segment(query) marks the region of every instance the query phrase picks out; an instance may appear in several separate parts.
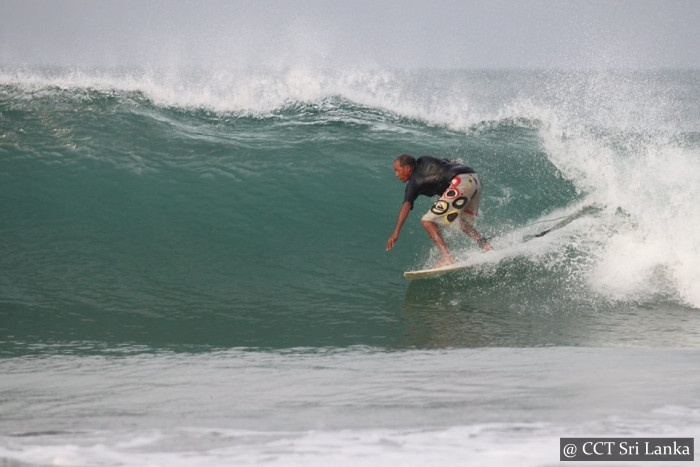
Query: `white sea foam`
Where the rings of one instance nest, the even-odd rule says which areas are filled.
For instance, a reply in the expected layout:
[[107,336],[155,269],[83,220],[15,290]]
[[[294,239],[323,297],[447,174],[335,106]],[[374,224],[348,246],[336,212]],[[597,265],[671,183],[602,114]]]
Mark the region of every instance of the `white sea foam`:
[[95,70],[73,69],[43,70],[27,68],[0,69],[0,83],[21,85],[28,88],[94,89],[109,92],[115,91],[140,92],[158,105],[187,108],[203,108],[219,112],[264,114],[297,102],[315,102],[333,96],[341,96],[360,105],[388,110],[402,116],[462,129],[491,117],[472,106],[470,90],[476,85],[470,80],[439,79],[430,74],[371,69],[349,69],[337,70],[298,66],[294,67],[243,70],[224,68],[200,70],[185,70],[164,68],[143,70]]
[[[576,428],[538,423],[498,423],[435,428],[318,430],[298,432],[269,431],[265,432],[209,428],[186,428],[140,432],[86,432],[69,436],[38,437],[25,444],[3,439],[4,446],[0,447],[0,460],[19,462],[35,465],[71,466],[80,465],[177,467],[218,466],[326,466],[330,464],[341,466],[384,466],[388,464],[419,467],[428,464],[447,466],[475,465],[500,467],[504,465],[539,466],[553,465],[559,458],[559,437],[603,437],[687,437],[696,427],[687,426],[682,430],[661,424],[647,425],[642,421],[611,419],[599,424],[584,424]],[[665,463],[649,461],[644,465],[659,466]]]
[[[205,428],[145,432],[91,432],[79,434],[77,440],[62,436],[52,440],[38,437],[30,444],[10,443],[0,448],[0,458],[34,465],[72,466],[76,465],[197,467],[272,465],[277,466],[383,466],[390,464],[416,467],[431,464],[446,466],[476,465],[500,467],[504,465],[533,466],[553,465],[559,458],[559,437],[591,435],[586,430],[603,428],[588,425],[577,430],[544,424],[523,423],[519,424],[494,424],[448,427],[444,428],[388,429],[290,432],[260,432]],[[624,420],[618,420],[619,434],[609,430],[595,431],[596,436],[650,436],[646,431],[626,431]],[[653,433],[686,438],[689,432],[657,426]],[[646,462],[653,466],[663,463]]]
[[[696,234],[700,219],[697,201],[700,197],[700,147],[679,137],[680,132],[646,130],[654,123],[646,116],[637,122],[619,121],[617,125],[607,119],[606,115],[582,121],[575,116],[561,115],[543,124],[541,131],[544,148],[552,162],[592,200],[626,215],[634,228],[611,231],[602,225],[598,234],[599,248],[589,253],[595,258],[595,266],[591,273],[590,282],[595,289],[615,300],[644,300],[658,294],[671,296],[686,304],[700,309],[700,238]],[[624,109],[614,108],[614,114],[624,113]],[[670,121],[663,121],[659,126],[668,126]],[[606,126],[599,126],[598,121],[604,121]],[[684,124],[679,116],[679,127]],[[583,107],[591,103],[582,102]]]

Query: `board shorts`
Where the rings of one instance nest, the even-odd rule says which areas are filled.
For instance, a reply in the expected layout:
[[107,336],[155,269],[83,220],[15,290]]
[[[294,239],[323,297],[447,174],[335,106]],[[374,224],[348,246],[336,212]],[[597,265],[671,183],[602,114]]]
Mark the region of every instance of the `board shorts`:
[[451,181],[450,185],[440,198],[436,200],[430,210],[422,217],[422,221],[429,221],[444,226],[448,226],[458,219],[472,226],[475,225],[480,201],[481,191],[481,181],[476,173],[466,173],[455,176]]

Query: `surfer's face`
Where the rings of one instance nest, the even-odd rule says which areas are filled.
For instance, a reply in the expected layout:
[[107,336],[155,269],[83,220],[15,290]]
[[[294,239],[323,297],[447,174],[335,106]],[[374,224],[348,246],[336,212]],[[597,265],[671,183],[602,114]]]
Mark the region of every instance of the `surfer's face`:
[[401,166],[399,161],[394,161],[394,164],[393,164],[396,176],[398,178],[403,182],[405,182],[409,179],[412,172],[412,167],[409,165]]

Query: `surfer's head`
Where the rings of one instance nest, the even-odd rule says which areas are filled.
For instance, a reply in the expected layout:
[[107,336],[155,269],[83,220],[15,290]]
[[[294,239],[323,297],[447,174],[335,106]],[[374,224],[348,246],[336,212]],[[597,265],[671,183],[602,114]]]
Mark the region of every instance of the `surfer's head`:
[[408,154],[403,154],[394,160],[394,164],[393,164],[396,176],[398,178],[403,182],[407,182],[410,177],[416,164],[416,161],[414,157]]

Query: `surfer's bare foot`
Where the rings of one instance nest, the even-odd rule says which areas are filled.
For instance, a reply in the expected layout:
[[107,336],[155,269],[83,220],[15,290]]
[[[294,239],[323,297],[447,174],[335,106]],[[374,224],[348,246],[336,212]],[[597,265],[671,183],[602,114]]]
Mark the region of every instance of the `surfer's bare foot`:
[[493,248],[490,244],[485,237],[482,237],[477,240],[478,245],[482,248],[482,250],[485,252],[493,250]]
[[438,268],[450,265],[454,263],[454,259],[451,257],[443,257],[435,264],[434,268]]

